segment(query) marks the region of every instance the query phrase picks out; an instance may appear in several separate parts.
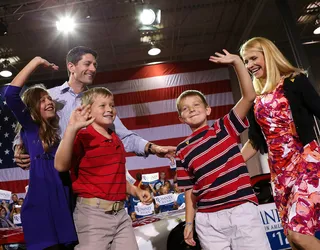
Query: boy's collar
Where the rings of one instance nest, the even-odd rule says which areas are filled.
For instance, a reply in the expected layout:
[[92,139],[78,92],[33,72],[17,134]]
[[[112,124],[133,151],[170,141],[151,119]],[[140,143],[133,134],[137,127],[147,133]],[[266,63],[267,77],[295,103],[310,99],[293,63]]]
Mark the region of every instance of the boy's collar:
[[210,128],[209,125],[205,125],[205,126],[198,129],[194,131],[191,135],[192,137],[204,131],[209,129]]

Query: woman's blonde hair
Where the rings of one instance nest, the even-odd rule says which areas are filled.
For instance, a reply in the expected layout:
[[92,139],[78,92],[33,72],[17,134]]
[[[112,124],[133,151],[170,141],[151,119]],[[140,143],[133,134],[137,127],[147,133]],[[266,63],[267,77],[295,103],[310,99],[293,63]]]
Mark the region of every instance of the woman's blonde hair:
[[268,39],[261,37],[254,37],[244,43],[240,48],[240,54],[243,59],[245,53],[250,50],[257,51],[263,53],[266,67],[266,78],[264,83],[262,81],[253,77],[253,83],[255,90],[258,95],[268,93],[274,90],[279,82],[281,77],[295,76],[301,73],[305,73],[303,70],[295,67],[289,62],[275,45],[273,42]]
[[[58,144],[60,140],[59,134],[59,118],[57,114],[52,118],[47,120],[43,119],[40,112],[40,101],[43,94],[48,94],[47,89],[42,84],[38,84],[29,88],[24,92],[22,96],[22,100],[28,109],[32,118],[35,123],[39,125],[39,136],[43,146],[45,152],[49,152],[50,147]],[[19,123],[16,127],[16,132],[20,134],[22,127]]]
[[113,96],[112,92],[108,89],[104,87],[94,87],[84,92],[81,98],[81,102],[83,106],[84,105],[92,104],[97,95],[105,96],[105,97],[109,96]]

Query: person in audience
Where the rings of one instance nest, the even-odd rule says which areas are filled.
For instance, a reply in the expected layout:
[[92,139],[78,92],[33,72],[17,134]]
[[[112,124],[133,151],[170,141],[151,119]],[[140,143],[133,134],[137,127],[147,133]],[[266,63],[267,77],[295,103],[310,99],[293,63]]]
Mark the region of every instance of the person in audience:
[[[162,212],[171,211],[178,208],[175,202],[169,203],[170,204],[165,204],[161,205],[155,201],[155,209],[156,213]],[[159,195],[157,196],[166,195],[170,193],[170,188],[169,190],[168,186],[165,185],[161,187],[159,191]]]
[[0,226],[1,228],[5,228],[14,227],[14,225],[10,219],[9,220],[10,214],[10,213],[6,205],[6,204],[1,203],[3,204],[0,205]]
[[164,183],[164,187],[165,185],[167,187],[169,191],[167,192],[172,193],[174,192],[174,191],[172,187],[171,182],[168,180],[167,179]]
[[22,206],[24,202],[24,198],[19,198],[18,203],[18,205]]
[[163,186],[166,180],[166,174],[163,170],[161,173],[160,171],[160,177],[159,175],[160,178],[159,179]]
[[21,99],[19,95],[29,76],[40,66],[57,70],[57,66],[40,57],[35,57],[21,70],[6,89],[5,96],[6,102],[19,122],[18,129],[20,129],[24,145],[29,151],[31,158],[29,185],[29,189],[21,212],[21,218],[23,226],[24,237],[28,250],[37,250],[41,249],[52,250],[66,249],[77,242],[77,236],[73,221],[71,210],[71,200],[70,180],[69,173],[58,173],[54,167],[54,156],[60,139],[58,133],[58,119],[55,104],[45,88],[40,85],[33,86],[24,92]]
[[274,192],[273,193],[275,203],[278,210],[285,233],[293,250],[306,249],[311,250],[320,249],[320,241],[314,236],[316,231],[320,231],[320,188],[319,184],[320,170],[320,149],[314,127],[315,123],[314,116],[320,119],[320,97],[308,79],[303,70],[292,66],[272,41],[262,37],[255,37],[242,44],[240,53],[248,70],[253,76],[254,87],[257,95],[254,105],[248,116],[250,120],[249,140],[242,149],[242,154],[245,160],[250,159],[259,149],[262,154],[268,152],[268,159]]
[[251,186],[248,171],[237,143],[238,137],[248,126],[246,115],[252,105],[256,95],[249,75],[239,56],[231,54],[224,49],[222,53],[217,53],[208,60],[217,63],[230,64],[234,67],[239,79],[242,96],[240,100],[229,113],[215,122],[212,127],[209,127],[207,117],[211,114],[211,109],[202,93],[196,90],[188,90],[183,92],[176,101],[176,105],[180,121],[190,127],[192,134],[178,145],[176,159],[178,186],[185,189],[186,213],[186,219],[184,233],[184,238],[187,244],[195,247],[196,243],[193,237],[194,219],[196,220],[196,229],[202,249],[206,250],[210,249],[255,250],[271,250],[258,210],[258,202]]
[[[83,93],[93,81],[96,74],[97,66],[97,52],[87,47],[82,46],[78,46],[71,49],[66,56],[66,61],[69,78],[69,80],[63,84],[47,90],[49,94],[57,105],[57,113],[59,117],[59,129],[58,133],[61,139],[62,138],[68,123],[71,113],[75,108],[80,106],[81,100]],[[117,135],[121,140],[127,152],[134,152],[139,156],[147,156],[151,154],[155,154],[159,157],[166,157],[172,159],[174,158],[175,151],[175,147],[169,146],[160,146],[145,140],[125,127],[117,116],[116,117],[111,129],[116,132]],[[24,148],[18,135],[15,140],[14,145],[15,152],[14,157],[17,165],[24,169],[28,169],[30,162],[30,156],[24,152]]]
[[74,214],[74,218],[79,240],[79,244],[74,248],[80,250],[95,249],[138,249],[130,218],[124,209],[124,202],[127,193],[137,197],[144,203],[151,203],[151,198],[150,193],[135,186],[126,181],[125,156],[125,149],[120,139],[112,129],[113,123],[116,118],[116,112],[113,95],[107,88],[97,87],[88,90],[82,94],[82,106],[73,111],[64,135],[57,150],[55,160],[55,167],[59,172],[63,172],[71,170],[71,174],[73,182],[73,192],[78,195]]
[[9,205],[9,210],[12,211],[14,205],[18,204],[18,198],[17,194],[13,193],[11,196],[12,201]]

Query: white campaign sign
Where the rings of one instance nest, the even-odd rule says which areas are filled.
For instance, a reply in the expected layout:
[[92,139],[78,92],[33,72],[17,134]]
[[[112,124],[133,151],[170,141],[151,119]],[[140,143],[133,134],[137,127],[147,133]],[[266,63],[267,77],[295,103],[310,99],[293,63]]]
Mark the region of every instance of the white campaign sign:
[[154,173],[150,174],[142,174],[142,182],[147,183],[151,183],[157,181],[159,178],[159,173]]
[[154,204],[152,203],[148,205],[142,204],[144,203],[139,202],[135,207],[135,211],[136,215],[143,216],[150,215],[154,213]]
[[21,224],[21,216],[20,215],[22,214],[14,214],[13,217],[13,222],[15,225],[20,224]]
[[0,200],[9,200],[10,202],[12,192],[11,191],[3,190],[0,189]]
[[172,194],[165,194],[167,195],[163,195],[154,197],[155,200],[157,204],[162,205],[166,205],[174,202],[175,200],[174,195]]

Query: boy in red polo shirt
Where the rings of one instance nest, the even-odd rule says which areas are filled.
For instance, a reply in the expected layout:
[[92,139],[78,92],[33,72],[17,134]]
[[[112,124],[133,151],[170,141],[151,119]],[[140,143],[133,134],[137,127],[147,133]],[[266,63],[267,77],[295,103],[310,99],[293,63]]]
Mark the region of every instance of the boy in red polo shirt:
[[79,240],[79,244],[75,249],[87,250],[92,249],[114,249],[118,250],[131,249],[136,250],[138,248],[132,226],[132,222],[124,208],[124,201],[126,198],[126,193],[139,197],[142,202],[149,203],[152,201],[149,193],[134,186],[126,181],[125,158],[125,151],[122,143],[115,133],[110,129],[116,116],[116,112],[112,93],[106,88],[99,87],[90,89],[83,93],[82,100],[82,106],[74,111],[71,116],[65,133],[57,151],[55,161],[55,168],[61,172],[71,170],[71,175],[73,182],[73,190],[78,196],[76,206],[74,213],[74,218]]
[[270,246],[258,212],[257,199],[252,189],[247,169],[237,143],[238,137],[248,126],[246,115],[254,101],[256,95],[249,75],[239,56],[230,54],[224,49],[224,54],[216,53],[216,56],[210,57],[210,61],[218,63],[227,63],[233,65],[238,75],[242,94],[242,98],[228,114],[216,121],[212,127],[208,126],[207,117],[210,113],[211,109],[202,93],[195,90],[189,90],[182,93],[177,100],[176,104],[180,121],[190,126],[192,133],[187,139],[178,145],[176,156],[178,187],[185,189],[186,215],[186,224],[184,232],[184,237],[187,244],[196,245],[193,236],[193,221],[196,214],[196,229],[202,249],[206,250],[210,249],[219,250],[225,249],[242,250],[269,250]]

